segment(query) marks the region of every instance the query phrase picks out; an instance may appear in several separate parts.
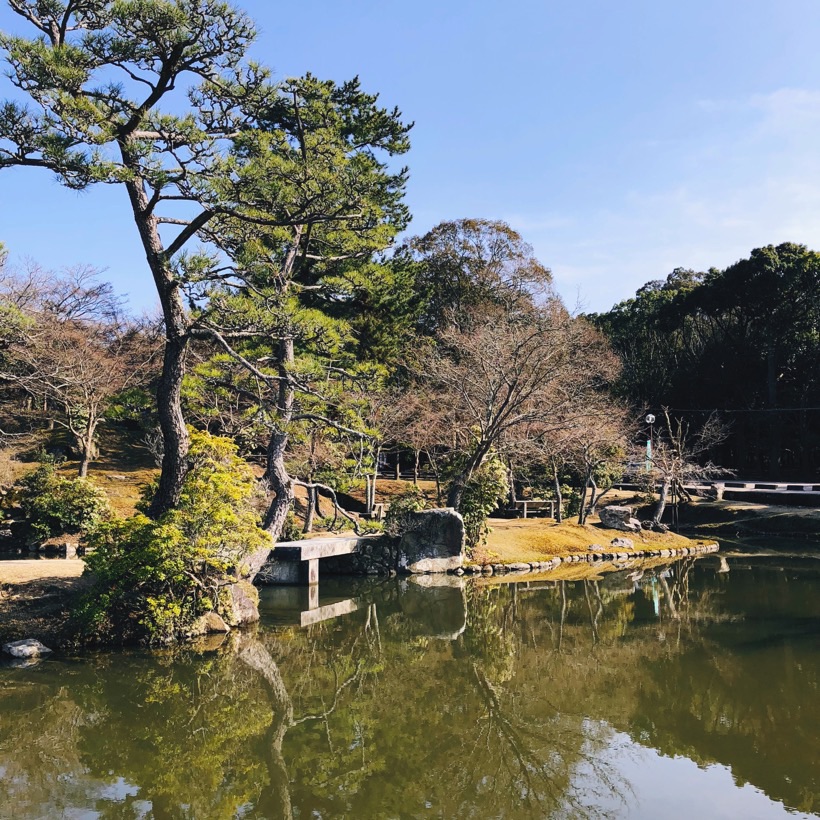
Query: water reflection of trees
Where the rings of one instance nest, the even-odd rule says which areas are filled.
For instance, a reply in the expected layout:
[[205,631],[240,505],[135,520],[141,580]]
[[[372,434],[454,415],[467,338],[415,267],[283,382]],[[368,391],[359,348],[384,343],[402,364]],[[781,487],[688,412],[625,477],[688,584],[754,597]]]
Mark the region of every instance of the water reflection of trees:
[[791,808],[814,813],[820,812],[820,774],[815,763],[820,757],[820,739],[815,728],[820,724],[820,656],[817,651],[820,619],[820,598],[816,593],[816,575],[801,581],[805,566],[796,571],[778,565],[731,572],[733,577],[718,576],[705,596],[719,612],[707,632],[709,640],[690,644],[685,651],[673,655],[662,669],[649,669],[641,701],[632,718],[631,733],[666,754],[686,756],[704,765],[716,761],[730,766],[737,782],[748,782]]
[[703,764],[716,759],[787,804],[816,810],[817,784],[811,768],[820,744],[812,732],[819,710],[808,693],[818,691],[818,662],[791,639],[724,648],[742,633],[753,639],[750,625],[736,619],[744,611],[733,588],[736,578],[697,579],[691,561],[668,573],[640,571],[593,581],[472,586],[435,593],[436,607],[425,606],[427,592],[385,584],[366,607],[344,618],[310,627],[232,636],[219,651],[105,656],[66,667],[52,680],[48,668],[18,672],[0,692],[0,804],[21,806],[20,816],[56,816],[80,805],[112,818],[149,816],[170,818],[340,816],[585,816],[604,793],[629,791],[601,761],[614,727],[668,754],[683,754]]

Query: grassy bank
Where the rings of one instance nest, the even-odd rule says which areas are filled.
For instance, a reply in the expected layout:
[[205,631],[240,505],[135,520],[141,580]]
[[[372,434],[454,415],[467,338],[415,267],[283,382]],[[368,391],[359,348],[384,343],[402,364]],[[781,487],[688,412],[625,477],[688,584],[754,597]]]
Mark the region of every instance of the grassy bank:
[[605,528],[597,522],[582,525],[572,522],[557,524],[552,519],[538,518],[522,519],[489,519],[490,532],[486,544],[474,550],[473,560],[478,563],[509,563],[545,561],[553,557],[564,557],[577,553],[587,553],[591,545],[598,545],[605,551],[610,548],[610,542],[616,538],[629,538],[635,545],[631,548],[617,547],[618,551],[627,553],[649,549],[678,549],[714,541],[709,538],[689,538],[673,533],[659,533],[644,531],[637,533],[626,533]]

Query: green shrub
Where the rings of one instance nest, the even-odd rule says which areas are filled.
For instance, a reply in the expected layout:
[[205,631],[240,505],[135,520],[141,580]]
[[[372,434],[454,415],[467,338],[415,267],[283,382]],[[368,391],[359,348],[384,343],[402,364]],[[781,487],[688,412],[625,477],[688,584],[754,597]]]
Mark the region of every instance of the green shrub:
[[342,516],[336,516],[335,515],[317,516],[314,519],[314,529],[319,530],[325,530],[328,532],[340,533],[353,530],[354,528],[352,521]]
[[291,509],[287,514],[279,541],[286,542],[302,540],[304,537],[303,528],[298,521],[294,512]]
[[464,520],[467,549],[471,550],[486,540],[488,529],[486,521],[490,514],[498,506],[498,502],[508,494],[509,490],[507,471],[503,463],[496,457],[490,457],[472,475],[465,489],[460,510]]
[[364,520],[359,523],[360,530],[362,535],[372,535],[381,534],[385,532],[384,522],[375,520]]
[[[580,502],[581,496],[577,487],[574,487],[566,483],[561,483],[561,490],[563,517],[568,518],[577,515],[580,510]],[[558,500],[553,486],[551,485],[546,487],[543,493],[544,498],[550,500]]]
[[94,550],[87,560],[88,570],[96,576],[93,590],[83,598],[75,614],[79,636],[87,641],[167,643],[189,632],[195,619],[211,609],[223,609],[224,588],[242,577],[245,556],[271,543],[269,535],[259,528],[253,502],[257,486],[249,465],[237,456],[236,447],[230,440],[192,431],[189,469],[178,506],[154,521],[141,514],[98,527],[88,541]]
[[399,537],[406,529],[409,518],[412,513],[425,509],[425,500],[422,490],[415,485],[392,497],[384,521],[384,532],[393,537]]
[[564,517],[569,518],[576,516],[580,512],[581,500],[581,494],[578,488],[574,487],[564,487],[562,491],[563,495],[564,511]]
[[84,478],[67,479],[57,474],[53,462],[45,462],[21,480],[20,504],[33,535],[40,542],[53,536],[65,533],[87,535],[111,515],[108,499],[104,492],[89,480]]

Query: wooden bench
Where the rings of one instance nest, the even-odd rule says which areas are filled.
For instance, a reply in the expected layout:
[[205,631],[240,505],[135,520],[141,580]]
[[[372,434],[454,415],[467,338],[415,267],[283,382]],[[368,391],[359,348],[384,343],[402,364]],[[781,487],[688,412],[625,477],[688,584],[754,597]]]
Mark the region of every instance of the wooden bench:
[[511,509],[520,514],[525,520],[528,516],[528,513],[533,513],[549,511],[549,518],[555,518],[555,500],[531,499],[527,500],[519,500],[515,502]]

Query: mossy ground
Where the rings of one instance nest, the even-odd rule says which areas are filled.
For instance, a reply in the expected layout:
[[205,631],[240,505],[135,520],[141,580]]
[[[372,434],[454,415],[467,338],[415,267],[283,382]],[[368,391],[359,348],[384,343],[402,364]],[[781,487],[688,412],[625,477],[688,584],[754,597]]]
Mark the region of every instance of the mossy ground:
[[634,548],[618,548],[618,552],[630,552],[648,549],[677,549],[703,543],[711,539],[692,539],[673,533],[658,533],[646,531],[638,533],[627,533],[604,528],[597,522],[581,525],[574,522],[555,523],[552,519],[540,518],[522,519],[492,519],[488,521],[490,529],[486,544],[474,549],[472,559],[479,564],[545,561],[552,557],[563,557],[576,553],[586,553],[591,545],[597,544],[606,552],[613,538],[628,538],[634,542]]

